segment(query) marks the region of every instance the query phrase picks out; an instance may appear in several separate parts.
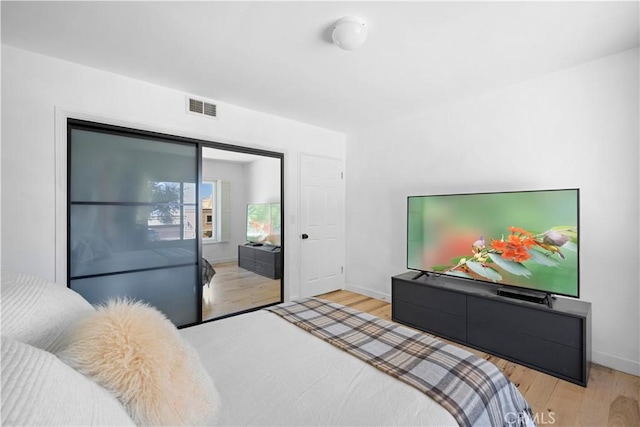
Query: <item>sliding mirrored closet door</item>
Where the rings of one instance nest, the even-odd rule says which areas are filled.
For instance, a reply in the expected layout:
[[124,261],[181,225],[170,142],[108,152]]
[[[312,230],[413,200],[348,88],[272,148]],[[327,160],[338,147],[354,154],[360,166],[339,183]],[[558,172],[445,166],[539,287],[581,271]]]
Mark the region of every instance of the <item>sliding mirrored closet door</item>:
[[68,119],[68,233],[67,266],[69,286],[93,304],[99,304],[116,297],[125,297],[146,302],[158,308],[178,327],[248,311],[283,301],[283,163],[283,154]]

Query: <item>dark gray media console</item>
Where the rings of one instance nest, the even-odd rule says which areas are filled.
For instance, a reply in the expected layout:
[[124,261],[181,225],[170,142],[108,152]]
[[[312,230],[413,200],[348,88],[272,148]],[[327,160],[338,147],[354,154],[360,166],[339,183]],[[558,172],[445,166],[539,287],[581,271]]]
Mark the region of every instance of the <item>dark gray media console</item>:
[[423,276],[413,280],[417,272],[410,272],[392,277],[392,320],[480,350],[583,386],[587,385],[591,360],[591,304],[583,301],[564,298],[555,299],[552,306],[498,296],[497,291],[501,286],[488,283],[475,283],[446,277]]
[[281,248],[269,245],[256,246],[248,245],[238,245],[238,265],[239,267],[273,279],[280,279],[282,276],[282,257]]

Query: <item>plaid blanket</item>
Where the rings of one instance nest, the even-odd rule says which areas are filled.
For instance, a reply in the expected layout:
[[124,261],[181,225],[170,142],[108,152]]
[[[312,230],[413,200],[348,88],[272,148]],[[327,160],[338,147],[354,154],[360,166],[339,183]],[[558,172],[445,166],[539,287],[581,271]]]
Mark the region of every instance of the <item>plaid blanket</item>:
[[518,390],[495,365],[467,351],[411,329],[338,304],[314,298],[309,298],[265,308],[316,336],[361,359],[384,372],[418,389],[449,411],[461,426],[517,426],[534,425],[532,410]]

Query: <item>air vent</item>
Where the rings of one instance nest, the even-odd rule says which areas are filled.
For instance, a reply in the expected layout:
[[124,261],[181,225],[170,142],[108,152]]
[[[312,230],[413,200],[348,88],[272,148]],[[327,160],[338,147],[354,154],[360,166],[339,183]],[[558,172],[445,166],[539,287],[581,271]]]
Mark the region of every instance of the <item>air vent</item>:
[[205,102],[203,105],[203,114],[214,117],[216,117],[216,106],[215,104],[207,103]]
[[203,112],[203,103],[204,102],[189,98],[189,111],[202,114]]
[[216,118],[217,116],[217,108],[216,104],[211,103],[196,99],[187,97],[187,111],[191,113],[204,115]]

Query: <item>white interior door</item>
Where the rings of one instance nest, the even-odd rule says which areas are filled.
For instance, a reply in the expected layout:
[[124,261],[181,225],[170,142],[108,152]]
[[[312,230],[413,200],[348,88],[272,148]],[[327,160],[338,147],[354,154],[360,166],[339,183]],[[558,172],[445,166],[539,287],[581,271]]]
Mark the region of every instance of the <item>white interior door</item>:
[[300,223],[301,255],[301,296],[306,297],[320,294],[343,288],[344,282],[343,268],[344,262],[344,189],[342,160],[332,159],[307,155],[301,155],[301,219]]

